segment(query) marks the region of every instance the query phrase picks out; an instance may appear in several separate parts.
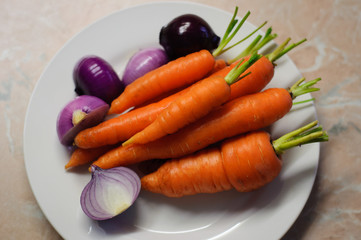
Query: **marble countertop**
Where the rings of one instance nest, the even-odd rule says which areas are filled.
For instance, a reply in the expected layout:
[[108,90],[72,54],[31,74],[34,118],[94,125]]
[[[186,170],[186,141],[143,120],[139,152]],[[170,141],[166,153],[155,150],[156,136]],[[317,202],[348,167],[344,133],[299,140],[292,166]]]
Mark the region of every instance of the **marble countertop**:
[[[308,38],[307,42],[289,55],[305,77],[309,79],[319,77],[324,79],[317,85],[323,90],[312,95],[317,99],[315,104],[320,122],[328,132],[330,137],[329,142],[322,144],[317,175],[312,192],[301,214],[282,239],[359,239],[361,235],[361,176],[360,172],[361,156],[361,96],[361,30],[361,2],[356,0],[344,1],[314,1],[310,0],[294,1],[277,0],[273,1],[261,0],[251,1],[239,0],[236,4],[253,12],[248,20],[257,25],[267,19],[281,40],[289,36],[295,39]],[[28,103],[35,85],[45,67],[64,43],[89,24],[117,10],[151,1],[139,0],[106,0],[102,1],[82,0],[76,1],[6,0],[0,2],[0,22],[2,22],[0,38],[0,147],[1,151],[0,164],[0,239],[62,239],[47,220],[38,206],[28,181],[24,164],[23,143],[24,120]],[[235,2],[230,0],[197,0],[197,2],[209,5],[232,12]]]

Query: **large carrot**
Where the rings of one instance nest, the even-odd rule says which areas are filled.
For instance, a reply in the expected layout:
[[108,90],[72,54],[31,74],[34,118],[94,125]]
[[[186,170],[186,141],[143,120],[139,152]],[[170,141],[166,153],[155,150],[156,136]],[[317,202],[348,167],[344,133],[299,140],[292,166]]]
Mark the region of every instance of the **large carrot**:
[[237,25],[238,20],[235,19],[239,7],[236,7],[234,14],[224,35],[218,47],[212,54],[207,50],[202,50],[174,60],[150,72],[139,78],[126,87],[122,94],[112,102],[108,114],[121,113],[132,107],[140,105],[160,95],[175,89],[188,86],[204,77],[212,70],[215,63],[215,57],[221,54],[228,43],[233,38],[250,14],[249,11]]
[[166,135],[171,134],[206,115],[215,108],[221,105],[229,99],[231,95],[231,89],[230,85],[236,82],[241,78],[240,75],[246,71],[252,64],[258,60],[261,56],[255,53],[244,63],[241,62],[224,77],[214,74],[207,78],[192,85],[187,92],[173,101],[167,108],[163,110],[153,122],[143,130],[139,132],[123,143],[123,146],[130,144],[142,144],[153,141]]
[[227,103],[216,109],[201,119],[189,125],[178,132],[145,144],[131,145],[116,148],[106,153],[93,163],[102,168],[109,168],[127,165],[151,159],[160,159],[175,158],[190,154],[195,152],[221,140],[243,133],[268,126],[275,122],[289,112],[292,106],[292,99],[302,94],[318,90],[317,88],[311,88],[319,79],[300,85],[305,79],[300,79],[297,83],[288,90],[280,88],[276,88],[268,89],[262,92],[241,97]]
[[[189,88],[187,88],[156,103],[150,104],[123,114],[115,118],[106,121],[97,126],[84,130],[77,135],[75,139],[75,144],[81,148],[93,148],[116,143],[126,140],[147,126],[154,121],[160,112],[164,110],[167,106],[182,94],[186,92]],[[248,69],[252,74],[245,76],[242,80],[231,85],[231,95],[230,100],[244,95],[258,92],[264,88],[271,80],[274,74],[274,62],[278,57],[280,55],[274,54],[272,59],[267,56],[262,57]],[[239,60],[215,73],[218,75],[224,77],[238,64]],[[280,53],[287,44],[289,40],[288,40],[275,50],[275,53]],[[291,44],[288,48],[288,51],[304,41],[304,40],[295,44]],[[275,33],[270,39],[268,34],[264,38],[269,40],[275,38]],[[260,48],[253,48],[252,53]],[[263,44],[268,41],[262,40]],[[248,57],[245,58],[247,61]]]
[[201,193],[214,193],[229,190],[233,188],[240,192],[248,192],[261,188],[270,182],[278,176],[282,167],[282,160],[281,155],[287,149],[297,146],[314,142],[327,141],[328,137],[326,132],[322,131],[322,127],[313,128],[318,124],[317,120],[303,127],[272,141],[268,133],[260,130],[237,136],[226,140],[214,147],[202,150],[195,154],[178,159],[174,159],[166,162],[155,171],[141,178],[141,185],[143,189],[156,193],[160,193],[169,197],[179,197]]

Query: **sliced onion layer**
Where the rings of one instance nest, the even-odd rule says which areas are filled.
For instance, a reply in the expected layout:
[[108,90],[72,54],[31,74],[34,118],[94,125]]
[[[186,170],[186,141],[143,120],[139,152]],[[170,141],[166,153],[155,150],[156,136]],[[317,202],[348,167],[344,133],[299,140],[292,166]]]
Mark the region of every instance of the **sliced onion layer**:
[[97,220],[105,220],[116,216],[123,212],[131,206],[137,198],[139,194],[141,186],[140,180],[137,174],[131,169],[124,167],[119,167],[108,169],[102,169],[94,165],[91,166],[92,177],[89,183],[85,187],[82,192],[80,199],[81,206],[85,214],[92,219]]

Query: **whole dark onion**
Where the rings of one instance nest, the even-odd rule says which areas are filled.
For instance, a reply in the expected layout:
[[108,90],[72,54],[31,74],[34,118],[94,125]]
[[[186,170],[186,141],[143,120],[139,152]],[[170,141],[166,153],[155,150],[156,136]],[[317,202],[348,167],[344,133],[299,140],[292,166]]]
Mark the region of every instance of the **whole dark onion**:
[[174,19],[165,26],[163,26],[160,32],[159,39],[160,43],[165,50],[170,60],[204,49],[211,51],[218,47],[220,39],[214,32],[207,22],[199,16],[192,14],[186,14],[178,17]]
[[109,104],[117,97],[121,94],[125,87],[114,70],[110,64],[103,59],[97,56],[86,56],[79,61],[76,65],[73,72],[73,77],[75,85],[75,90],[77,94],[82,95],[88,95],[95,96],[103,100]]

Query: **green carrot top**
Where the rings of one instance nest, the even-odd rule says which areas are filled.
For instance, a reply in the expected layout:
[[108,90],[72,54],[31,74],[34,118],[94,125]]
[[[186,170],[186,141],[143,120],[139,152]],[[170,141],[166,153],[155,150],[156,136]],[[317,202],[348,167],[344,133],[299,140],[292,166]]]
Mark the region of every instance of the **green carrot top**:
[[291,132],[284,135],[277,139],[273,141],[272,142],[273,147],[277,155],[279,155],[283,154],[285,150],[298,146],[316,142],[321,142],[328,141],[329,137],[326,131],[323,131],[322,126],[315,127],[318,123],[318,121],[313,121],[313,122]]

